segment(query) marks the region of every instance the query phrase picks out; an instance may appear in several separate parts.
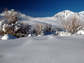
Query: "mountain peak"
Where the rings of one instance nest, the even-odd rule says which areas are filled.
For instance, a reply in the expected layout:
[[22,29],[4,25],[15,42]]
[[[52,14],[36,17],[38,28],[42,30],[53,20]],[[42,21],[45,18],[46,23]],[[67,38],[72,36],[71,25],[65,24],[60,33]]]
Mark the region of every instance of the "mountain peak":
[[66,12],[64,13],[69,12],[73,12],[69,10],[65,10],[62,12]]
[[67,18],[72,17],[78,13],[73,12],[69,10],[65,10],[61,12],[60,12],[55,15],[55,17],[60,18],[69,19]]

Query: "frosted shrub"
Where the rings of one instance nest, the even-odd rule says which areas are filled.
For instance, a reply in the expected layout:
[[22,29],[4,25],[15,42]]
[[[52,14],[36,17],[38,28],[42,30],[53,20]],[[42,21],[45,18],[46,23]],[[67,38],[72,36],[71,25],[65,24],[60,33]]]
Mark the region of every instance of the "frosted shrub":
[[5,34],[7,34],[11,33],[12,27],[10,25],[6,24],[5,23],[2,27],[2,31],[3,30]]
[[37,35],[41,35],[42,33],[42,25],[40,24],[35,24],[35,30]]
[[4,34],[4,30],[3,32],[1,26],[0,29],[0,35],[3,36]]
[[72,33],[76,33],[78,28],[81,26],[80,23],[79,19],[78,21],[76,14],[73,18],[69,18],[68,20],[64,20],[63,18],[62,22],[63,28],[68,32]]
[[47,24],[46,24],[43,30],[44,33],[47,33],[52,31],[52,26]]
[[27,23],[17,23],[16,25],[15,23],[14,30],[15,34],[14,35],[18,37],[23,37],[28,36],[30,28],[30,25]]
[[9,11],[6,9],[3,14],[4,17],[3,18],[0,22],[0,27],[1,27],[0,31],[0,35],[2,35],[2,36],[6,34],[8,34],[18,37],[18,38],[22,37],[31,36],[35,36],[33,35],[38,36],[39,36],[43,34],[43,33],[52,32],[52,26],[48,24],[45,24],[45,27],[44,25],[43,27],[44,24],[41,23],[42,24],[38,23],[34,24],[36,25],[29,25],[29,23],[24,22],[20,22],[19,19],[20,16],[19,13],[14,10],[13,9]]
[[5,16],[4,18],[6,21],[7,19],[9,24],[14,23],[19,20],[19,13],[12,9],[10,12],[7,10],[4,11],[4,16]]

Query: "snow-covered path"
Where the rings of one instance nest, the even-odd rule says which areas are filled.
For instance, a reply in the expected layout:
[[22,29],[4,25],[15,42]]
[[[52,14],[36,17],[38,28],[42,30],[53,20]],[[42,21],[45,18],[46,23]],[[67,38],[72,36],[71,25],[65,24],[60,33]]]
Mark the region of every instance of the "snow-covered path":
[[38,37],[28,37],[19,39],[13,40],[0,41],[0,63],[84,63],[84,38],[83,38],[84,36],[80,36],[74,37],[75,36],[69,37],[64,37],[48,36],[42,36]]

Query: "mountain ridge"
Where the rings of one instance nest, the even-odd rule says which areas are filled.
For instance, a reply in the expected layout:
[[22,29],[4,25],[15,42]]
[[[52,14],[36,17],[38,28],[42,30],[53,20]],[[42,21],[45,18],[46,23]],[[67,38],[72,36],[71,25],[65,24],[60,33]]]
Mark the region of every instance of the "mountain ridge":
[[[74,17],[75,14],[77,16],[75,17],[81,21],[84,21],[84,11],[78,12],[74,12],[69,10],[65,10],[60,12],[59,12],[56,14],[50,17],[32,17],[25,14],[20,13],[21,22],[22,21],[26,21],[30,23],[31,21],[33,23],[38,22],[47,23],[52,25],[56,25],[60,24],[61,19],[68,19]],[[14,9],[10,10],[7,11],[12,12]],[[1,13],[0,16],[3,16],[4,13]],[[16,12],[16,11],[15,10],[15,12]]]

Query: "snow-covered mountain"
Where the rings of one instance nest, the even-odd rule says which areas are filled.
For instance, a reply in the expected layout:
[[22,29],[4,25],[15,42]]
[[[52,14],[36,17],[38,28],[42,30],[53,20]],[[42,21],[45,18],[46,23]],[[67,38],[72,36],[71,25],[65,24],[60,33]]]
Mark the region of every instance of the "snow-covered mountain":
[[65,10],[65,11],[60,12],[55,15],[55,17],[61,18],[65,18],[72,17],[70,16],[77,14],[69,10]]
[[81,22],[82,21],[84,20],[84,11],[78,12],[74,12],[69,10],[65,10],[65,11],[60,12],[56,14],[55,15],[56,18],[61,19],[66,19],[73,18],[75,15],[77,19],[78,18]]
[[60,12],[51,17],[31,17],[24,14],[20,14],[22,19],[22,21],[27,21],[31,22],[29,21],[36,22],[40,22],[49,24],[58,26],[61,25],[61,21],[60,23],[61,19],[69,19],[74,17],[75,15],[77,19],[81,21],[84,21],[84,11],[78,12],[74,12],[69,10],[65,10],[65,11]]
[[[47,17],[31,17],[25,14],[20,13],[19,16],[21,19],[21,21],[31,23],[29,24],[41,23],[45,23],[57,26],[61,26],[61,20],[64,19],[69,19],[75,16],[77,17],[75,18],[79,18],[77,19],[83,22],[84,18],[84,11],[78,12],[73,12],[69,10],[65,10],[65,11],[60,12],[54,15],[55,16]],[[1,13],[0,15],[1,17],[4,16],[4,13]],[[14,9],[8,11],[10,14],[13,10]]]

